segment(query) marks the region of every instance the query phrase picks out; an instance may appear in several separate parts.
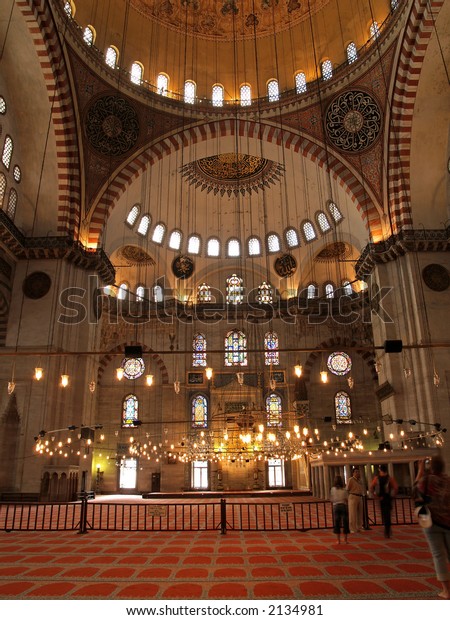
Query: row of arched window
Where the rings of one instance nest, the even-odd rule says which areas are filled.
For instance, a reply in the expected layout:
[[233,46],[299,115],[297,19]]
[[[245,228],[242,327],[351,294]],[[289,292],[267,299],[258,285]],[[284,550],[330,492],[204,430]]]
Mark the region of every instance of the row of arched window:
[[[133,61],[130,70],[130,82],[140,85],[144,80],[144,65],[138,61]],[[185,103],[194,104],[197,96],[196,89],[196,84],[193,80],[187,79],[184,84],[183,98]],[[266,86],[267,98],[269,102],[279,101],[280,93],[278,81],[273,78],[267,81]],[[111,44],[107,49],[105,55],[105,63],[113,69],[118,68],[119,56],[119,49]],[[222,84],[217,83],[212,86],[211,95],[212,105],[219,107],[224,105],[224,88]],[[239,89],[239,101],[241,106],[249,106],[252,102],[252,92],[251,85],[247,83],[242,83]],[[163,96],[169,96],[169,76],[162,72],[157,75],[156,82],[156,91]],[[307,92],[307,83],[306,74],[302,71],[297,71],[294,78],[295,93],[300,94]],[[333,76],[333,62],[327,58],[320,63],[320,72],[322,80],[330,80]],[[356,43],[352,41],[346,47],[346,56],[348,65],[354,63],[358,58],[358,50]],[[87,25],[83,31],[83,39],[86,45],[93,46],[96,38],[96,31],[92,25]],[[376,39],[380,36],[380,26],[374,19],[369,27],[370,42]],[[64,0],[64,7],[66,14],[72,19],[75,14],[75,3],[71,0]],[[398,5],[398,0],[391,0],[391,9],[395,10]]]
[[[206,395],[200,393],[193,396],[190,402],[190,419],[192,428],[203,429],[208,427],[209,419],[209,402]],[[282,426],[283,405],[281,396],[275,392],[271,392],[265,399],[266,421],[266,426],[270,428],[274,428]],[[122,404],[122,428],[133,428],[137,426],[139,421],[139,400],[135,394],[129,394],[124,397]],[[349,394],[344,391],[338,391],[334,397],[334,405],[336,422],[341,424],[352,423],[351,401]]]
[[[316,212],[314,220],[304,219],[300,226],[301,234],[305,243],[311,243],[318,238],[318,230],[323,236],[332,230],[332,222],[336,225],[342,222],[343,216],[335,202],[329,200],[326,205],[327,213],[321,210]],[[130,210],[125,221],[128,226],[132,228],[137,224],[136,233],[147,238],[151,223],[151,214],[145,213],[139,218],[141,211],[141,204],[135,204]],[[270,231],[265,237],[265,250],[270,254],[282,252],[282,240],[279,234]],[[262,256],[264,245],[260,237],[255,235],[248,238],[246,242],[246,251],[248,256]],[[288,250],[299,247],[301,244],[299,231],[293,227],[288,227],[284,233],[284,244]],[[241,240],[233,237],[227,240],[225,244],[225,256],[231,258],[242,256]],[[206,255],[210,257],[220,257],[222,253],[222,246],[219,238],[212,236],[206,240]],[[194,233],[187,237],[187,253],[194,255],[200,255],[202,248],[202,240],[200,235]],[[151,240],[158,245],[162,245],[166,237],[167,227],[163,222],[157,222],[151,233]],[[183,241],[183,233],[178,229],[174,229],[168,236],[168,247],[175,251],[180,251]]]
[[[161,303],[164,299],[164,293],[163,288],[159,285],[154,285],[150,290],[150,299],[148,296],[149,292],[144,285],[137,285],[135,292],[130,295],[130,285],[126,282],[121,282],[117,288],[117,299],[124,300],[130,296],[132,301],[142,302],[148,299],[156,303]],[[244,280],[236,274],[232,274],[226,281],[226,303],[236,305],[244,303],[245,298]],[[340,297],[341,295],[351,296],[354,292],[351,282],[345,278],[341,283],[340,287],[336,287],[334,283],[328,282],[323,285],[323,295],[328,299],[334,298],[339,290]],[[257,288],[256,302],[271,304],[274,300],[274,291],[272,286],[264,280]],[[213,294],[213,290],[211,286],[204,282],[197,287],[197,295],[196,299],[197,303],[209,303],[218,301]],[[314,299],[320,297],[320,288],[316,283],[311,283],[305,288],[302,296],[308,299]],[[111,294],[114,290],[110,286],[104,288],[105,294]]]
[[[3,141],[1,153],[1,159],[2,165],[6,173],[0,171],[0,208],[5,208],[6,214],[13,221],[16,213],[18,198],[18,194],[13,184],[18,184],[21,180],[21,168],[16,163],[11,169],[14,149],[14,143],[11,135],[6,135]],[[6,100],[0,95],[0,115],[5,115],[7,111]],[[2,136],[3,130],[3,126],[0,122],[0,137]]]
[[[236,365],[243,366],[247,366],[247,338],[244,332],[237,330],[232,330],[226,334],[224,344],[225,359],[224,360],[225,366],[232,366]],[[279,339],[277,333],[270,331],[264,335],[264,357],[266,366],[276,366],[280,364],[279,355]],[[192,346],[193,350],[192,357],[192,367],[207,367],[207,341],[204,334],[198,333],[193,336]]]

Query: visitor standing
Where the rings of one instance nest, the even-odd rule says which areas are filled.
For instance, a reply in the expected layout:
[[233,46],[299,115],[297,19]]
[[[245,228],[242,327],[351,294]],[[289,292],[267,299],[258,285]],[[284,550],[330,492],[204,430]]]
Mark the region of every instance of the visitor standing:
[[352,473],[352,475],[347,482],[348,500],[349,524],[350,533],[355,533],[361,531],[363,528],[363,503],[364,489],[359,468],[354,467]]
[[371,490],[376,498],[380,500],[380,505],[382,520],[384,527],[384,534],[385,538],[391,538],[391,512],[393,503],[393,499],[397,493],[398,489],[397,483],[393,477],[389,475],[387,465],[381,464],[378,469],[378,475],[373,480],[371,486]]
[[338,544],[340,544],[341,536],[341,527],[343,530],[344,536],[344,540],[347,544],[348,540],[349,527],[348,520],[348,493],[344,485],[343,479],[340,475],[336,475],[334,482],[334,486],[331,488],[330,499],[333,507],[334,531],[337,537]]

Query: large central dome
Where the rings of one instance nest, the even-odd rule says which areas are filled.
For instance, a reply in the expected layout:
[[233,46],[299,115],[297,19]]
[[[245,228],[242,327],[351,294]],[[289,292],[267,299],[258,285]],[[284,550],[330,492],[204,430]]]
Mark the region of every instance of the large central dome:
[[293,0],[131,0],[131,5],[144,16],[154,19],[169,28],[183,33],[187,32],[202,38],[227,40],[251,38],[270,35],[290,28],[323,8],[331,0],[311,0],[307,1]]

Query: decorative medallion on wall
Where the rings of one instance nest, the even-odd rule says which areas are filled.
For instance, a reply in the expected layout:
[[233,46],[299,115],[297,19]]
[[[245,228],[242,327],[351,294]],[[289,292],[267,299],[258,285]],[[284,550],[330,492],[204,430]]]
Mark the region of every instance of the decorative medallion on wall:
[[437,264],[430,264],[425,267],[422,272],[422,276],[425,283],[431,290],[438,292],[445,291],[449,287],[450,283],[450,276],[448,270],[444,266]]
[[139,265],[155,265],[155,262],[151,256],[143,249],[133,245],[125,245],[118,251],[118,256],[127,262],[128,266]]
[[184,255],[180,255],[173,260],[172,265],[172,270],[174,274],[177,278],[184,279],[191,277],[194,271],[194,263],[192,259]]
[[43,272],[34,272],[26,277],[23,283],[23,292],[25,296],[31,299],[37,300],[43,297],[49,292],[51,285],[51,279],[49,275]]
[[332,101],[327,110],[325,119],[328,138],[340,150],[351,153],[364,151],[374,144],[381,132],[383,119],[381,109],[375,100],[365,92],[357,90],[352,90],[340,94]]
[[144,362],[142,358],[124,358],[121,365],[124,371],[124,375],[126,379],[132,380],[136,379],[140,377],[144,374],[145,370],[145,366]]
[[351,359],[347,353],[338,351],[331,353],[328,358],[327,363],[328,368],[332,374],[339,376],[343,376],[349,373],[352,367],[352,363]]
[[288,277],[294,274],[297,268],[297,264],[295,258],[290,254],[284,254],[276,259],[274,265],[275,270],[278,275],[283,278]]
[[126,153],[136,144],[139,133],[139,124],[137,114],[133,107],[122,97],[111,95],[100,98],[92,104],[87,112],[85,126],[86,134],[90,144],[97,152],[107,156],[120,156]]
[[264,158],[237,153],[225,153],[194,161],[181,167],[182,175],[188,183],[208,193],[212,191],[214,195],[219,194],[223,197],[226,193],[228,196],[248,193],[269,188],[279,182],[284,173],[284,165]]
[[317,262],[334,262],[337,260],[342,260],[347,258],[351,255],[352,249],[350,245],[344,242],[336,242],[326,246],[320,252],[314,259]]

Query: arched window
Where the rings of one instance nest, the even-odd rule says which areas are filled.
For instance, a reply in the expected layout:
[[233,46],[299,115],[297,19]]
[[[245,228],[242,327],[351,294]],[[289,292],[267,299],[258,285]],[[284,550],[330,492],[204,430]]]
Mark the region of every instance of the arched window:
[[182,233],[178,230],[174,230],[170,235],[169,240],[169,246],[170,248],[175,250],[179,250],[181,246],[182,237]]
[[230,239],[228,242],[227,247],[227,251],[228,257],[239,257],[241,252],[240,251],[240,243],[238,239]]
[[21,179],[21,170],[19,166],[17,165],[15,165],[13,169],[13,176],[14,180],[18,183],[20,183]]
[[326,81],[326,80],[330,80],[333,76],[333,68],[331,60],[327,59],[321,65],[321,69],[322,79]]
[[122,428],[132,427],[130,428],[136,427],[139,419],[139,415],[138,408],[139,404],[138,399],[134,394],[129,394],[123,399],[122,412]]
[[251,89],[250,85],[246,84],[245,84],[240,87],[240,102],[241,106],[250,106],[251,104]]
[[260,240],[256,237],[252,237],[248,239],[248,252],[249,256],[260,256],[261,254],[261,244]]
[[343,291],[344,295],[351,296],[353,293],[352,285],[351,285],[350,281],[346,280],[344,280],[342,284]]
[[143,236],[146,236],[151,222],[151,219],[149,215],[143,215],[141,219],[138,226],[137,233]]
[[267,236],[267,248],[269,253],[275,253],[280,251],[280,241],[279,237],[276,233],[272,233]]
[[5,175],[2,173],[0,173],[0,208],[3,208],[4,199],[6,194],[7,183]]
[[391,0],[390,4],[391,6],[392,11],[396,10],[398,8],[399,0]]
[[273,303],[273,297],[272,288],[270,284],[264,281],[258,286],[257,301],[260,303]]
[[272,366],[279,365],[279,342],[278,335],[274,332],[266,332],[264,339],[265,361],[265,366]]
[[279,87],[277,79],[273,79],[267,82],[267,89],[268,101],[271,102],[275,102],[279,100]]
[[307,298],[310,299],[314,299],[316,296],[317,298],[317,289],[315,285],[313,284],[309,284],[307,288]]
[[109,46],[107,49],[105,57],[105,62],[110,68],[115,69],[117,65],[119,56],[118,49],[114,46]]
[[158,94],[165,96],[167,96],[169,83],[169,79],[167,75],[163,73],[160,73],[157,77],[157,90]]
[[335,410],[336,422],[339,424],[351,423],[352,421],[351,403],[349,394],[344,391],[338,391],[335,396]]
[[0,114],[4,115],[5,114],[7,109],[6,102],[4,98],[5,97],[0,96]]
[[211,238],[208,240],[207,247],[207,255],[213,257],[218,257],[220,254],[220,243],[219,239],[215,238]]
[[218,107],[219,107],[223,106],[224,94],[224,89],[222,85],[218,84],[214,84],[212,88],[212,105]]
[[224,359],[225,366],[247,366],[247,340],[245,334],[241,331],[237,330],[233,330],[226,335],[225,342],[225,361]]
[[207,356],[206,352],[207,346],[207,342],[205,336],[200,333],[196,333],[193,338],[193,342],[192,367],[205,367],[207,364]]
[[281,426],[282,422],[282,402],[281,397],[274,393],[272,393],[267,396],[266,401],[267,427],[277,427]]
[[117,299],[122,300],[126,299],[126,298],[128,294],[129,287],[127,283],[126,282],[122,282],[119,286],[117,293]]
[[357,48],[355,43],[354,42],[350,42],[347,47],[346,50],[348,64],[351,64],[357,60],[358,56]]
[[226,299],[227,303],[236,305],[243,303],[243,280],[235,274],[226,279]]
[[208,303],[212,301],[211,291],[211,287],[207,284],[203,283],[198,286],[197,291],[197,303]]
[[153,286],[152,291],[153,300],[155,303],[159,303],[163,302],[164,296],[163,287],[157,284]]
[[380,35],[380,31],[379,26],[377,21],[373,21],[371,25],[370,26],[370,37],[374,39],[379,37],[378,36]]
[[290,228],[285,231],[285,235],[286,243],[289,248],[294,248],[299,247],[300,243],[297,231],[293,228]]
[[95,30],[91,25],[87,25],[83,32],[83,41],[84,41],[86,45],[91,46],[94,44],[96,35]]
[[188,253],[196,255],[198,255],[200,251],[200,238],[196,235],[190,235],[188,239],[187,249]]
[[13,152],[13,141],[12,139],[8,134],[5,138],[2,155],[2,161],[6,169],[9,170],[11,162],[11,160]]
[[136,203],[130,210],[126,219],[126,223],[131,227],[134,226],[135,223],[139,215],[140,210],[140,206]]
[[13,221],[15,217],[17,205],[18,198],[18,194],[14,188],[11,188],[9,193],[9,197],[8,202],[6,213],[11,220]]
[[306,77],[305,73],[301,72],[299,72],[295,74],[295,83],[296,93],[299,94],[305,93],[307,90],[307,84]]
[[66,0],[64,3],[64,11],[68,17],[73,18],[75,13],[75,8],[74,3],[70,0]]
[[321,211],[319,212],[318,212],[316,217],[318,225],[322,233],[325,233],[331,230],[331,226],[327,217],[325,213]]
[[155,228],[153,232],[152,241],[160,245],[163,241],[166,229],[165,225],[161,223],[160,223],[155,226]]
[[141,302],[144,301],[145,294],[145,290],[144,286],[140,285],[136,287],[136,296],[135,298],[137,302]]
[[302,228],[305,239],[306,242],[310,242],[317,238],[317,235],[313,225],[310,221],[306,221],[305,223],[304,221]]
[[141,63],[137,61],[132,64],[131,68],[130,77],[131,82],[135,84],[141,84],[143,77],[143,70],[144,72],[143,66]]
[[196,90],[196,86],[195,82],[191,80],[186,80],[184,86],[184,102],[190,104],[194,104],[195,102]]
[[191,420],[193,428],[206,428],[208,423],[208,403],[207,398],[203,395],[199,394],[192,398],[191,411]]
[[343,218],[342,214],[337,206],[334,202],[330,201],[328,204],[328,209],[331,216],[335,223],[336,223],[340,222]]
[[327,283],[325,287],[325,294],[327,299],[330,299],[334,298],[334,287],[331,283]]

